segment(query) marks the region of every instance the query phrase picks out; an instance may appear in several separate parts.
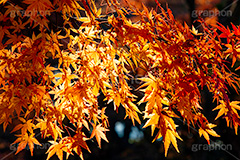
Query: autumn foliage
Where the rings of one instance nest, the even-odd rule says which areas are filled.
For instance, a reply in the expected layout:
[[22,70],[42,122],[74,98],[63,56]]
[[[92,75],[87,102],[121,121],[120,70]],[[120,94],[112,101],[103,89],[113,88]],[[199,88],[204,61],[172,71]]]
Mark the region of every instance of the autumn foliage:
[[[224,118],[229,126],[235,129],[236,135],[240,123],[239,114],[240,106],[238,101],[231,101],[228,96],[228,87],[233,87],[237,92],[240,78],[227,67],[227,58],[232,60],[230,66],[236,68],[235,63],[238,59],[240,54],[240,27],[232,25],[232,30],[220,24],[212,26],[207,25],[204,21],[200,21],[202,25],[202,33],[198,32],[196,28],[177,22],[168,7],[165,11],[157,2],[158,10],[149,10],[144,5],[142,11],[130,4],[124,8],[115,0],[109,0],[103,1],[108,14],[102,16],[102,9],[97,7],[93,1],[77,0],[31,0],[11,1],[1,0],[0,24],[0,122],[6,131],[7,126],[15,119],[19,119],[22,123],[16,126],[12,131],[17,133],[17,140],[13,143],[19,143],[16,153],[20,152],[28,145],[32,154],[35,145],[41,145],[35,137],[36,130],[40,130],[42,138],[52,138],[51,145],[47,152],[47,159],[56,154],[59,159],[63,159],[63,152],[67,152],[67,157],[74,152],[83,158],[82,149],[90,150],[86,142],[95,138],[100,148],[102,139],[108,142],[106,135],[108,128],[108,118],[105,113],[105,108],[99,107],[98,96],[102,93],[108,103],[113,103],[117,112],[119,107],[125,108],[126,116],[134,123],[141,123],[139,116],[147,120],[144,127],[150,127],[155,140],[162,137],[166,154],[171,143],[178,152],[177,139],[182,140],[177,131],[174,119],[179,118],[199,130],[199,135],[204,137],[209,144],[210,136],[219,136],[212,128],[217,125],[209,123],[206,117],[200,112],[205,108],[201,108],[201,90],[206,86],[213,96],[218,105],[212,110],[218,110],[217,118]],[[140,67],[144,72],[139,79],[141,83],[137,90],[128,82]],[[62,28],[50,21],[54,15],[60,14],[62,22]],[[140,101],[136,103],[137,97],[132,91],[145,93]],[[142,103],[146,103],[144,111],[140,111],[138,107]],[[130,19],[128,15],[132,15],[134,19]],[[70,123],[65,124],[66,118]],[[70,130],[75,133],[70,135]],[[89,136],[85,134],[87,129]]]

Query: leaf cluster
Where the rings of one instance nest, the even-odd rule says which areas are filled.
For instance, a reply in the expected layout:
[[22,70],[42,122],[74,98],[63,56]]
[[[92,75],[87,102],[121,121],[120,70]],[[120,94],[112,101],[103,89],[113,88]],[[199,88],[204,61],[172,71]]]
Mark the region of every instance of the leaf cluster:
[[[210,26],[201,21],[203,32],[199,34],[197,29],[176,21],[170,9],[165,10],[157,3],[160,12],[148,9],[143,5],[142,11],[128,3],[128,8],[124,8],[115,0],[106,0],[107,8],[113,14],[102,15],[102,10],[96,6],[94,1],[76,0],[24,0],[16,2],[1,0],[0,4],[4,9],[0,13],[0,19],[5,25],[0,26],[0,116],[0,123],[6,128],[15,118],[23,122],[15,127],[12,132],[18,131],[20,133],[14,143],[19,143],[16,154],[24,149],[28,144],[32,155],[34,144],[41,145],[35,137],[35,131],[39,129],[43,138],[52,137],[51,146],[48,150],[48,159],[55,153],[59,159],[63,159],[63,152],[67,152],[67,157],[74,152],[83,158],[82,149],[90,150],[86,142],[95,138],[100,148],[102,139],[108,142],[106,135],[108,128],[108,118],[105,113],[106,107],[99,108],[98,95],[103,94],[108,103],[113,102],[116,112],[120,106],[125,109],[126,115],[134,123],[141,123],[139,116],[141,113],[147,121],[143,127],[151,126],[152,133],[157,133],[154,140],[163,137],[165,156],[171,143],[178,152],[177,139],[182,140],[178,134],[174,118],[180,118],[199,130],[199,135],[204,137],[209,143],[210,136],[219,136],[212,128],[217,125],[209,123],[206,117],[202,114],[201,99],[200,91],[206,86],[219,106],[212,110],[219,110],[216,119],[222,116],[226,121],[228,126],[233,126],[236,134],[240,123],[238,112],[240,108],[237,101],[230,102],[227,85],[238,91],[239,78],[225,65],[227,57],[232,57],[232,68],[239,57],[240,28],[232,25],[233,30],[223,27],[220,23],[216,26]],[[129,82],[132,73],[136,72],[140,67],[144,72],[139,79],[142,83],[137,89]],[[63,22],[61,29],[51,29],[55,25],[50,20],[56,12],[60,15]],[[133,92],[135,90],[144,94],[141,100],[136,103],[137,97]],[[146,103],[145,109],[142,113],[138,107],[142,103]],[[67,118],[72,126],[67,126],[64,122]],[[126,16],[131,14],[136,20]],[[85,130],[91,134],[86,134]]]

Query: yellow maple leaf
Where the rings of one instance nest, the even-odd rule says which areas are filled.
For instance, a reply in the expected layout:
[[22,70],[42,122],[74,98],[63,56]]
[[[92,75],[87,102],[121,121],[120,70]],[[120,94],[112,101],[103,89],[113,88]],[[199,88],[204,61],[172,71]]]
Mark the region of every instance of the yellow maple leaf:
[[89,137],[92,138],[95,136],[96,139],[100,148],[101,148],[101,139],[105,140],[107,143],[108,141],[104,132],[108,131],[109,130],[103,127],[102,128],[102,124],[98,124],[100,125],[94,126],[91,136]]
[[175,148],[177,151],[178,153],[179,151],[177,144],[176,135],[174,132],[174,131],[168,129],[166,132],[164,139],[164,143],[165,153],[165,158],[167,156],[167,152],[170,145],[172,143]]
[[41,145],[36,138],[34,138],[35,133],[34,135],[34,133],[30,134],[30,135],[29,137],[28,133],[23,134],[25,135],[16,135],[20,138],[18,138],[10,145],[16,144],[14,143],[19,143],[18,148],[17,146],[17,150],[15,154],[19,153],[21,150],[25,149],[26,145],[28,144],[31,154],[32,157],[33,155],[34,144],[38,145],[42,146]]

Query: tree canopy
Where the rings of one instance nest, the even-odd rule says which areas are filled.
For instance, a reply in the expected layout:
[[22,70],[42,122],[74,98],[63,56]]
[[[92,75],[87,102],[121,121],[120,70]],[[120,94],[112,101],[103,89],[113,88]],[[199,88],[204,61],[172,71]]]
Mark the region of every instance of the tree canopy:
[[[147,120],[143,127],[151,127],[153,140],[163,138],[165,157],[171,143],[178,152],[177,139],[182,140],[178,133],[174,119],[179,118],[198,129],[199,135],[204,137],[209,144],[210,136],[219,136],[213,129],[216,125],[208,122],[207,118],[202,114],[201,99],[201,90],[206,86],[218,105],[211,110],[219,110],[216,119],[221,117],[225,119],[228,127],[233,127],[236,134],[240,123],[239,114],[240,106],[238,101],[230,101],[228,87],[234,88],[238,92],[240,78],[228,68],[227,62],[231,63],[230,68],[238,70],[236,63],[240,54],[240,27],[232,24],[230,29],[219,23],[215,25],[209,25],[200,19],[202,32],[192,26],[176,21],[168,6],[165,10],[156,0],[157,10],[149,9],[143,5],[143,11],[126,1],[127,7],[123,7],[117,0],[106,0],[102,2],[103,6],[96,6],[94,1],[88,0],[30,0],[12,1],[0,0],[0,24],[0,122],[6,131],[7,126],[15,119],[19,119],[22,123],[17,125],[11,132],[16,132],[18,137],[14,143],[19,143],[16,153],[20,152],[28,145],[33,155],[34,145],[41,145],[35,137],[36,130],[40,130],[42,138],[51,138],[47,159],[56,154],[59,159],[63,159],[63,152],[67,152],[67,157],[74,152],[83,159],[82,149],[90,151],[86,142],[93,139],[97,141],[99,148],[102,140],[107,141],[106,133],[109,125],[105,111],[106,107],[99,107],[98,95],[104,95],[106,103],[113,103],[116,113],[121,106],[125,109],[126,117],[132,120],[133,124],[142,122],[140,116]],[[131,84],[131,79],[137,78],[139,83],[137,87]],[[136,92],[140,92],[145,95],[138,101]],[[139,109],[139,104],[145,104],[144,112]],[[107,12],[102,14],[103,7]]]

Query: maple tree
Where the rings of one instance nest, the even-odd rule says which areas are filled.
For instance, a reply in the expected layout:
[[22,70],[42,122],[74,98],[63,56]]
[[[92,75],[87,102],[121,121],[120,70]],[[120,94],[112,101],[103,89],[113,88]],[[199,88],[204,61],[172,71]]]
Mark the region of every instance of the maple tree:
[[[121,107],[125,109],[126,117],[132,120],[133,124],[142,122],[138,116],[143,114],[143,118],[147,120],[143,128],[150,126],[155,140],[162,137],[166,154],[171,143],[178,152],[177,139],[182,140],[177,131],[174,119],[179,118],[198,129],[200,136],[204,136],[209,144],[210,136],[219,136],[212,128],[217,126],[210,123],[202,113],[200,90],[205,86],[212,92],[214,100],[218,105],[212,110],[218,110],[217,118],[221,117],[226,120],[227,126],[234,127],[236,135],[240,121],[238,113],[240,109],[239,101],[231,101],[228,96],[228,86],[233,87],[237,92],[239,85],[239,78],[226,65],[226,58],[232,58],[231,66],[236,68],[235,64],[240,54],[240,27],[232,25],[232,30],[220,24],[214,25],[209,25],[201,21],[203,32],[199,33],[195,27],[189,27],[186,23],[182,24],[175,20],[170,9],[164,10],[156,0],[159,11],[150,10],[143,5],[141,10],[125,1],[129,6],[123,8],[116,0],[104,1],[108,14],[102,16],[102,9],[97,7],[94,1],[76,0],[23,0],[19,2],[1,0],[0,3],[3,9],[0,13],[1,24],[0,31],[0,99],[0,122],[5,130],[14,118],[22,121],[11,131],[19,133],[14,143],[19,143],[16,153],[20,152],[28,145],[33,155],[34,145],[41,145],[35,137],[35,131],[39,129],[43,138],[52,137],[47,159],[56,154],[59,159],[63,159],[63,152],[67,153],[67,157],[75,152],[83,159],[82,149],[90,150],[86,142],[95,138],[100,148],[102,139],[108,142],[106,135],[108,128],[108,118],[105,113],[106,107],[100,108],[98,102],[98,95],[103,94],[107,103],[113,103],[116,111]],[[128,81],[138,70],[142,71],[140,79],[141,85],[136,89]],[[60,14],[62,24],[60,28],[51,22],[51,14]],[[137,97],[132,90],[145,93],[140,101],[136,102]],[[140,112],[138,105],[146,102],[145,110]],[[66,118],[72,125],[68,127],[64,122]],[[127,18],[131,13],[136,19]],[[90,136],[86,135],[84,129],[89,132]],[[68,130],[74,131],[73,136]]]

